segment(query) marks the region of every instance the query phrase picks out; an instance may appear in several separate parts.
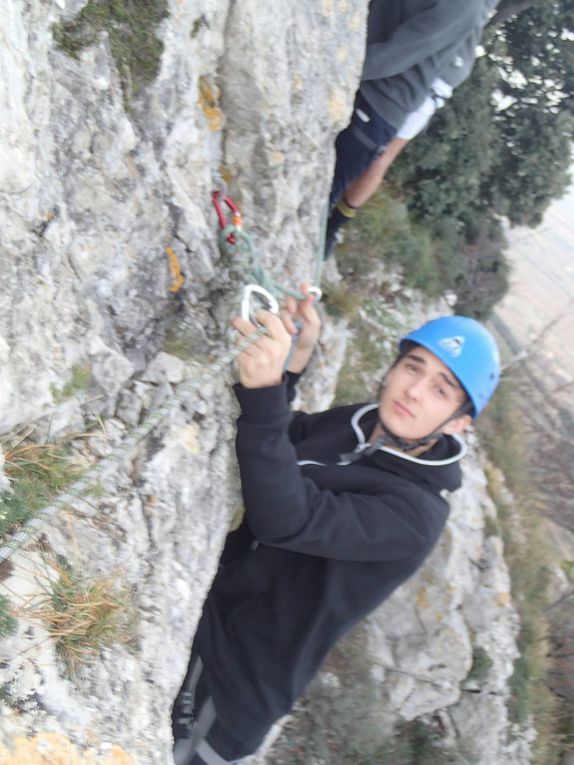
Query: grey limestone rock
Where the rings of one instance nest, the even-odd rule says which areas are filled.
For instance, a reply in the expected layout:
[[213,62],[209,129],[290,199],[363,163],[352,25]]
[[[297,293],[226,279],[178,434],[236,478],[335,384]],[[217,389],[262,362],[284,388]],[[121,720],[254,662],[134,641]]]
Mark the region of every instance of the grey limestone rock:
[[[254,0],[204,0],[168,3],[166,16],[155,30],[163,45],[157,76],[135,94],[127,90],[106,29],[72,57],[55,44],[54,25],[78,17],[85,0],[14,0],[5,4],[0,33],[0,382],[0,433],[37,423],[39,437],[68,435],[97,420],[98,428],[74,444],[74,456],[89,468],[111,454],[146,417],[162,414],[150,435],[133,443],[99,474],[94,491],[43,526],[41,542],[88,578],[117,574],[131,593],[136,619],[129,624],[129,641],[104,648],[74,679],[66,679],[61,661],[42,627],[22,617],[17,632],[2,644],[0,681],[9,692],[0,727],[0,755],[26,734],[31,748],[55,743],[85,752],[86,762],[171,764],[170,707],[186,669],[190,645],[227,530],[242,512],[233,452],[233,420],[237,413],[226,374],[219,374],[176,405],[167,406],[182,386],[201,377],[215,356],[225,353],[224,335],[247,265],[219,253],[210,194],[224,179],[242,211],[265,270],[292,287],[314,276],[320,225],[334,160],[333,139],[349,117],[361,67],[367,4],[352,0],[263,4]],[[460,692],[472,660],[471,629],[496,666],[487,681],[495,699],[502,698],[515,650],[516,622],[499,542],[483,542],[480,468],[474,467],[445,537],[429,566],[370,621],[369,646],[376,659],[371,670],[383,728],[399,715],[406,719],[453,704],[453,722],[461,731],[471,699]],[[305,407],[318,409],[329,406],[348,335],[347,323],[327,321],[318,354],[309,371]],[[7,582],[18,606],[38,588],[39,549],[30,546],[16,556]],[[488,751],[494,753],[506,721],[488,704],[482,717],[493,729]],[[168,328],[181,334],[181,359],[162,347]],[[336,676],[323,677],[325,692],[341,699]],[[172,292],[175,255],[185,282],[178,292]],[[411,295],[411,312],[424,310]],[[252,762],[269,761],[263,751]]]

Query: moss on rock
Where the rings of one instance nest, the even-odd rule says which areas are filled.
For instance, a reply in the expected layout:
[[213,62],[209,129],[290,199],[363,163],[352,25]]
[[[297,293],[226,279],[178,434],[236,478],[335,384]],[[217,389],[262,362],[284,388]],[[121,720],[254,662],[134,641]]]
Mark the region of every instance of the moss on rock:
[[53,26],[53,35],[58,48],[76,59],[84,48],[95,43],[105,30],[109,37],[111,52],[119,72],[124,92],[126,98],[137,93],[141,87],[152,81],[157,75],[163,50],[163,42],[156,36],[156,28],[167,15],[167,0],[90,0],[77,16],[70,20],[61,22]]

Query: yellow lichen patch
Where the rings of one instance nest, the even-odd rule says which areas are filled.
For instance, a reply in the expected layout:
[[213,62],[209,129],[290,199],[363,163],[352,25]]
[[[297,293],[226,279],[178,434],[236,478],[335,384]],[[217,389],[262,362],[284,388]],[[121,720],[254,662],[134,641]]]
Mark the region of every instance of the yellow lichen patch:
[[230,184],[233,179],[234,179],[235,175],[231,168],[228,166],[223,164],[219,166],[219,174],[222,180],[226,184]]
[[268,154],[269,162],[270,167],[277,167],[285,163],[285,154],[280,151],[273,151]]
[[294,73],[293,77],[292,78],[292,89],[295,91],[300,91],[303,87],[303,82],[304,84],[303,77],[298,73]]
[[196,425],[190,424],[183,427],[181,431],[182,442],[186,449],[190,451],[193,454],[199,454],[200,450],[200,446],[197,433]]
[[427,588],[423,586],[418,592],[416,598],[416,602],[417,608],[421,609],[425,609],[429,607],[429,604],[427,592]]
[[361,26],[361,21],[362,17],[360,13],[357,12],[351,16],[348,22],[348,27],[350,31],[355,31],[355,32],[359,30]]
[[118,746],[114,745],[101,765],[137,765],[133,757]]
[[504,591],[498,593],[496,597],[496,602],[499,607],[504,607],[510,604],[511,600],[511,595],[509,591]]
[[347,100],[341,91],[333,91],[329,98],[328,109],[328,113],[331,120],[335,124],[339,123],[343,124],[347,119],[348,115]]
[[118,746],[114,745],[106,754],[98,756],[94,750],[90,749],[80,752],[75,745],[65,735],[48,732],[42,732],[32,737],[15,737],[9,749],[0,744],[0,765],[65,765],[138,765],[133,757]]
[[337,50],[337,60],[339,64],[344,64],[347,59],[347,49],[341,46]]
[[204,75],[199,78],[199,95],[198,102],[207,120],[209,130],[213,132],[221,130],[224,127],[225,117],[218,104],[220,96],[220,91],[218,87],[209,76]]
[[339,12],[344,14],[348,12],[348,0],[338,0],[337,8]]
[[333,0],[322,0],[322,12],[324,17],[328,17],[332,15],[334,9],[333,4]]

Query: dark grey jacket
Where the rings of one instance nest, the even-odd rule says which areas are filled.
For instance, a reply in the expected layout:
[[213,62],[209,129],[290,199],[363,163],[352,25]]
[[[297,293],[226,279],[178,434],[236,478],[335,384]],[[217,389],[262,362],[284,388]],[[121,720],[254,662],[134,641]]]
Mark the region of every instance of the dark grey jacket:
[[[499,0],[372,0],[369,12],[367,46],[360,91],[375,110],[394,127],[400,128],[409,113],[417,109],[429,93],[434,79],[439,76],[453,86],[458,85],[471,71],[475,50],[488,16]],[[462,58],[462,69],[456,65]]]
[[[376,405],[339,407],[319,414],[290,413],[287,384],[256,390],[235,386],[242,412],[237,423],[237,450],[246,515],[243,525],[229,536],[216,577],[203,609],[196,644],[204,663],[207,683],[220,723],[243,743],[237,757],[254,751],[273,722],[289,710],[338,638],[376,606],[418,569],[442,532],[449,510],[441,491],[458,489],[461,476],[458,461],[464,451],[459,440],[444,437],[422,460],[380,450],[369,456],[362,449],[378,419]],[[357,450],[360,459],[341,465],[339,455]],[[289,375],[290,388],[297,376]]]

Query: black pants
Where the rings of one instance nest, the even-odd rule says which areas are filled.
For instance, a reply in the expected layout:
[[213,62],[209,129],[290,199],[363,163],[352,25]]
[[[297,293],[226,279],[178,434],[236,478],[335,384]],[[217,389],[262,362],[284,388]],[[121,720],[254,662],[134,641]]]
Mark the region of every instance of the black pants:
[[[174,733],[174,757],[175,765],[222,765],[236,762],[237,757],[252,753],[244,752],[244,745],[222,726],[216,715],[206,682],[201,659],[196,650],[192,650],[192,654],[187,673],[173,708],[172,717],[172,725]],[[187,726],[182,723],[183,718],[190,718],[190,724]],[[192,715],[187,714],[192,707]]]
[[335,205],[351,182],[365,171],[397,133],[397,129],[392,126],[380,115],[374,110],[359,91],[355,100],[353,115],[349,124],[338,136],[335,143],[336,153],[336,165],[329,199],[331,208]]

